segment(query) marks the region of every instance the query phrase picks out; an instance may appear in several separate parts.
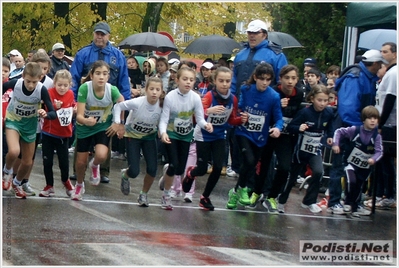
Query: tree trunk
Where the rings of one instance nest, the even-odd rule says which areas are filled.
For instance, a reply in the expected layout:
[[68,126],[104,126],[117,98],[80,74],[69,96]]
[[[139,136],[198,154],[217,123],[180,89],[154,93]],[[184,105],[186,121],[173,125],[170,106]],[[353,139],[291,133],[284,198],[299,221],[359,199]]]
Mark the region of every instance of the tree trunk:
[[[65,25],[69,25],[70,24],[69,17],[69,3],[63,3],[54,3],[54,14],[56,18],[63,18],[65,21]],[[61,36],[63,44],[66,46],[66,54],[70,55],[68,47],[69,48],[72,50],[72,45],[71,36],[69,33],[66,35]],[[55,21],[54,26],[55,30],[57,28],[58,24],[59,23]]]
[[147,31],[153,32],[157,32],[157,28],[159,24],[161,11],[162,11],[163,3],[147,3],[147,6],[146,13],[143,19],[142,28],[142,32],[149,32]]
[[91,3],[91,10],[93,10],[96,15],[97,13],[100,17],[101,18],[97,20],[97,22],[102,21],[106,21],[107,17],[106,16],[107,7],[107,3]]

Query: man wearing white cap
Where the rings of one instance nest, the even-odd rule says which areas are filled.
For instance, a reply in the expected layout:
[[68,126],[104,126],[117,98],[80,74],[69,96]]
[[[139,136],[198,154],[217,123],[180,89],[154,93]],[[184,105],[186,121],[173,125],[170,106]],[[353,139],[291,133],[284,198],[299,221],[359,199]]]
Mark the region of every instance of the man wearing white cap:
[[250,77],[255,68],[259,63],[266,62],[272,65],[274,71],[276,80],[272,82],[272,85],[276,84],[279,76],[280,69],[288,63],[286,58],[282,51],[281,47],[267,40],[268,36],[266,23],[258,19],[250,22],[246,31],[247,32],[248,42],[244,49],[237,54],[234,60],[234,73],[231,86],[231,92],[239,98],[240,94],[240,88],[244,82],[246,82]]
[[[379,79],[376,74],[381,67],[382,63],[386,64],[388,63],[382,56],[381,51],[372,49],[365,52],[362,56],[362,61],[357,64],[349,66],[342,71],[340,77],[337,79],[335,88],[338,93],[337,118],[334,128],[355,126],[359,126],[363,124],[361,117],[361,112],[367,105],[375,105],[376,93],[376,83]],[[327,212],[338,214],[344,214],[343,207],[340,202],[342,190],[341,179],[344,175],[344,170],[343,157],[345,153],[346,144],[342,144],[340,154],[334,154],[332,160],[332,166],[330,169],[329,193],[330,195]],[[357,212],[361,215],[369,215],[371,211],[366,210],[362,207],[358,207]]]
[[49,77],[53,79],[55,74],[58,70],[62,70],[65,69],[69,71],[70,67],[68,63],[64,60],[63,61],[65,50],[65,46],[61,43],[55,43],[52,48],[52,56],[50,57],[51,61],[51,68],[49,73],[48,74]]

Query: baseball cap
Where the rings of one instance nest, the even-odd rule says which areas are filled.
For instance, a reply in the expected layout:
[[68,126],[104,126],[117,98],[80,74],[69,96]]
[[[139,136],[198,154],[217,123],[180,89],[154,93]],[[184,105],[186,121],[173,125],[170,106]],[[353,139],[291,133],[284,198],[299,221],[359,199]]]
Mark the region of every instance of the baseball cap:
[[385,64],[388,64],[388,62],[383,58],[381,52],[378,50],[373,49],[366,51],[362,56],[362,61],[365,62],[381,62]]
[[9,55],[18,56],[22,56],[22,55],[18,50],[14,49],[10,51],[9,54]]
[[59,49],[61,49],[65,50],[65,46],[63,44],[59,43],[55,43],[52,48],[52,51]]
[[246,31],[249,32],[257,32],[262,29],[266,31],[267,31],[267,27],[265,22],[262,21],[257,19],[250,22]]
[[204,68],[210,69],[214,66],[213,65],[211,62],[206,62],[202,64],[201,67],[206,67]]
[[179,59],[175,58],[173,58],[169,60],[168,63],[172,65],[177,62],[178,63],[180,63]]
[[96,24],[94,28],[94,32],[98,32],[97,31],[101,32],[105,34],[110,34],[111,30],[109,25],[105,22],[100,22]]
[[174,62],[176,63],[173,63],[169,69],[170,70],[172,70],[177,73],[179,64],[179,62]]
[[317,64],[317,60],[313,58],[307,58],[305,59],[303,64],[306,65],[311,65],[316,66]]

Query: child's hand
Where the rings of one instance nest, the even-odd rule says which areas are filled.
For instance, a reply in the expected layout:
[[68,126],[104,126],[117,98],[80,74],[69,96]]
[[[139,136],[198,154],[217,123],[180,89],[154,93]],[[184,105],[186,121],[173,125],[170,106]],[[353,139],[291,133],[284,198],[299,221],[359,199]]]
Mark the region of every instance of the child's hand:
[[339,146],[335,145],[331,147],[333,148],[332,149],[335,154],[339,154],[340,153],[340,149]]
[[207,111],[208,115],[212,113],[215,114],[219,114],[225,111],[226,108],[222,105],[217,105],[212,107],[211,107],[207,109]]
[[204,129],[210,133],[214,132],[213,131],[213,127],[211,123],[207,123],[204,128]]
[[240,113],[241,119],[242,124],[245,124],[248,120],[248,113],[244,112],[242,112]]
[[307,124],[301,124],[299,128],[299,131],[302,132],[303,132],[309,128]]
[[47,112],[43,109],[39,109],[38,112],[38,116],[42,118],[45,118],[47,116]]
[[85,125],[88,126],[94,126],[97,122],[97,121],[94,117],[90,116],[91,117],[85,118]]
[[278,138],[280,135],[280,130],[277,128],[271,128],[269,131],[269,133],[270,137],[274,138]]
[[163,133],[161,137],[161,141],[164,143],[170,144],[171,142],[167,133],[165,133],[167,132]]
[[331,138],[327,138],[327,144],[331,146],[333,143],[333,139]]
[[371,158],[370,157],[367,161],[369,165],[374,165],[375,163],[374,159]]
[[54,101],[56,109],[60,109],[63,103],[62,101],[55,99],[54,100]]
[[290,99],[288,98],[285,98],[281,99],[281,107],[284,108],[288,106],[288,103]]

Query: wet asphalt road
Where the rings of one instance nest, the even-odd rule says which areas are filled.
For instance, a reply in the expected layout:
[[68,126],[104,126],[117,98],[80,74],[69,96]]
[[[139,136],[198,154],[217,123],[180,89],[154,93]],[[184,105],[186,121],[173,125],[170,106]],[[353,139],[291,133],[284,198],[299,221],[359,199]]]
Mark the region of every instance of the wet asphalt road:
[[[323,240],[329,242],[335,240],[394,240],[394,259],[392,263],[370,262],[344,262],[339,265],[396,265],[397,226],[396,211],[377,210],[375,215],[359,218],[328,214],[325,210],[320,215],[314,215],[307,210],[299,207],[304,193],[294,188],[288,201],[285,214],[275,215],[268,214],[260,204],[256,210],[241,209],[233,211],[225,209],[228,190],[235,185],[236,180],[222,175],[210,198],[215,207],[215,211],[205,211],[199,208],[198,202],[206,181],[206,176],[197,178],[193,203],[186,203],[181,196],[173,200],[174,211],[163,211],[160,206],[160,197],[162,193],[159,189],[157,183],[162,170],[162,164],[158,169],[158,176],[149,194],[150,207],[142,208],[137,205],[137,198],[142,185],[144,165],[139,177],[131,182],[131,193],[127,197],[120,192],[120,169],[126,167],[127,161],[111,159],[111,183],[92,186],[87,182],[83,201],[72,201],[66,195],[61,183],[56,158],[54,168],[56,197],[50,198],[37,197],[39,192],[45,185],[39,148],[35,166],[30,181],[37,194],[24,200],[18,200],[9,192],[3,192],[2,204],[3,236],[3,265],[41,266],[56,265],[73,266],[77,265],[114,266],[288,266],[329,265],[333,263],[300,262],[300,240]],[[89,172],[85,173],[88,180]]]

